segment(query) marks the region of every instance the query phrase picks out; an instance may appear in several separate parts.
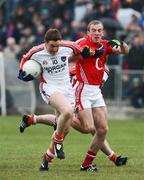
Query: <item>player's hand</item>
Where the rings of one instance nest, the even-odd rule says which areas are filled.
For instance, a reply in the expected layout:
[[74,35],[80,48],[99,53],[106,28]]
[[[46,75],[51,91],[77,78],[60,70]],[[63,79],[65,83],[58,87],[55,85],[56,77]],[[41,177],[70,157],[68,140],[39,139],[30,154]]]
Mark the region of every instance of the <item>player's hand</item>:
[[104,54],[104,49],[105,51],[103,44],[101,44],[101,45],[95,52],[95,56],[99,58]]
[[30,74],[26,75],[25,71],[22,71],[20,68],[19,72],[18,79],[25,81],[30,81],[34,79],[34,77]]
[[112,39],[114,40],[109,40],[107,43],[107,45],[112,47],[113,49],[113,47],[117,48],[123,44],[123,41],[118,41],[120,40]]
[[88,56],[93,56],[95,53],[92,49],[91,50],[89,46],[85,46],[82,51],[81,54],[82,57],[85,58],[90,57]]

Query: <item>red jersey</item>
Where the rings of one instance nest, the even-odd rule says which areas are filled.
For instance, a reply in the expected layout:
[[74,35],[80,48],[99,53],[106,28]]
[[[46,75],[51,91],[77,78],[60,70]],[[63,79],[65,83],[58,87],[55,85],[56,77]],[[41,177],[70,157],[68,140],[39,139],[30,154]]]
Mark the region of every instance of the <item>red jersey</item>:
[[84,46],[88,46],[94,51],[99,48],[100,43],[103,44],[104,48],[104,54],[99,58],[95,57],[97,56],[92,56],[81,60],[77,60],[76,63],[76,72],[77,80],[85,84],[96,85],[100,85],[102,84],[103,76],[105,68],[106,60],[106,56],[110,54],[113,54],[112,48],[111,47],[107,45],[107,40],[101,40],[99,44],[94,43],[92,42],[90,37],[88,35],[86,38],[82,38],[76,41],[77,44],[82,48],[86,47]]

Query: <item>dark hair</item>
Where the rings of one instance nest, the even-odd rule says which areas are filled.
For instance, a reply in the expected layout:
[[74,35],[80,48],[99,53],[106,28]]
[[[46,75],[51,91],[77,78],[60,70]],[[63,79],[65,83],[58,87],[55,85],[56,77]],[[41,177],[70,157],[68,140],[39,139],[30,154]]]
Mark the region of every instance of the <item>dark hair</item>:
[[54,29],[50,28],[46,33],[44,38],[45,42],[48,42],[52,40],[53,41],[57,41],[62,39],[62,37],[60,31],[58,29]]
[[90,29],[90,26],[93,25],[95,25],[102,24],[103,27],[103,24],[101,21],[97,20],[93,20],[89,22],[87,27],[87,31],[91,30]]

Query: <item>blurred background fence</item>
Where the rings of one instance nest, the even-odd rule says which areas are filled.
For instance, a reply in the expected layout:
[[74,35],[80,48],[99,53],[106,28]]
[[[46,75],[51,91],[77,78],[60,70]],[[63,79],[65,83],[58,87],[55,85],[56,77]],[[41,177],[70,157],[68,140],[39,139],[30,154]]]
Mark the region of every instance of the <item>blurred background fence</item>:
[[1,112],[2,115],[13,114],[18,114],[26,112],[33,113],[35,112],[36,106],[36,99],[34,83],[32,82],[27,83],[23,82],[22,82],[17,78],[18,74],[19,64],[15,61],[8,60],[10,59],[5,60],[3,53],[1,51],[0,56],[0,82],[1,94],[0,96],[1,104],[0,108]]

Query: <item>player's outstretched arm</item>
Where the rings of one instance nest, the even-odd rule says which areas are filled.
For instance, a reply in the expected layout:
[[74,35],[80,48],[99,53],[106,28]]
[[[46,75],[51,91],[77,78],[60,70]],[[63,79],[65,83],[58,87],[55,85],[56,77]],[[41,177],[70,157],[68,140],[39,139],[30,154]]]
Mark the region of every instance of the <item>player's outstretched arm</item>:
[[118,54],[125,54],[123,55],[128,54],[129,50],[129,48],[127,44],[123,41],[118,41],[120,40],[112,39],[114,40],[110,40],[107,42],[108,46],[111,46],[112,47],[114,52]]

